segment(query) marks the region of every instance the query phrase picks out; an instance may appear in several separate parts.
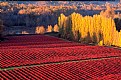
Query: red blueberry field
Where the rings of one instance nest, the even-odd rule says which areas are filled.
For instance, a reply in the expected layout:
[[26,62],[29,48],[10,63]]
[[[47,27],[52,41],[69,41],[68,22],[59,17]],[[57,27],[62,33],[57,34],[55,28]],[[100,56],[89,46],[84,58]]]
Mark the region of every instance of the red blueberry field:
[[99,46],[95,46],[87,45],[70,41],[65,40],[50,36],[42,35],[25,35],[23,36],[11,36],[5,37],[9,39],[5,41],[0,43],[0,79],[3,80],[14,80],[12,79],[20,80],[18,79],[25,80],[35,79],[50,80],[58,80],[56,79],[63,80],[73,80],[71,79],[80,80],[121,80],[121,50],[107,47]]

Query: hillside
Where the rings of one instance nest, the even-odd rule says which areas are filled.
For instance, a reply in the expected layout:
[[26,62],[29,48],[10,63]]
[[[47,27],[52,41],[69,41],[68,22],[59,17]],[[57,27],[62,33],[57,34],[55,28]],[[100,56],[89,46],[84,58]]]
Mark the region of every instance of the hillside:
[[0,47],[1,59],[0,64],[1,62],[0,69],[0,73],[1,79],[25,79],[23,80],[32,79],[77,79],[90,80],[111,79],[116,78],[114,79],[120,80],[121,78],[121,54],[121,50],[117,49],[100,46],[92,46],[65,40],[60,38],[44,35],[25,35],[21,36],[8,36],[6,37],[8,40],[1,42]]

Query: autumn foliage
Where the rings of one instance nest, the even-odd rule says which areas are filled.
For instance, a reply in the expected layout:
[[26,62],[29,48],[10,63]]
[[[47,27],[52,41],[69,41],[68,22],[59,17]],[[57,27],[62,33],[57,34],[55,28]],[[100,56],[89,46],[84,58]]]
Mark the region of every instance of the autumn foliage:
[[115,13],[114,9],[109,6],[111,5],[107,5],[106,8],[106,10],[105,11],[101,11],[100,14],[101,16],[109,18],[109,17],[114,18],[116,14]]
[[61,14],[59,18],[58,17],[59,33],[60,33],[62,38],[67,38],[68,40],[68,38],[72,40],[77,41],[84,43],[94,43],[100,45],[112,46],[110,45],[120,46],[121,48],[121,29],[119,33],[116,29],[116,26],[114,20],[110,17],[111,18],[103,17],[100,15],[93,15],[93,17],[89,16],[86,16],[84,17],[80,14],[74,12],[70,15],[66,17],[64,14]]
[[22,31],[22,34],[30,34],[26,31]]
[[36,29],[35,33],[38,34],[44,34],[45,33],[45,29],[44,26],[37,26]]
[[56,32],[59,32],[59,28],[57,24],[54,25],[54,30],[52,31]]
[[53,29],[51,25],[48,25],[47,32],[52,32]]

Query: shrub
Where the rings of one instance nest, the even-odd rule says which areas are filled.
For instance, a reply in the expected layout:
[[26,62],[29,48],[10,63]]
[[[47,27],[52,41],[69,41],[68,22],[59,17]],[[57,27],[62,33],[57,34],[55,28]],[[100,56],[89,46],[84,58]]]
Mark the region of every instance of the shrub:
[[26,31],[22,31],[22,34],[30,34]]
[[44,26],[37,26],[36,29],[35,33],[38,34],[44,34],[45,33],[45,29]]
[[52,32],[52,26],[50,25],[48,25],[47,32]]
[[59,32],[59,28],[57,24],[55,25],[54,26],[54,32]]

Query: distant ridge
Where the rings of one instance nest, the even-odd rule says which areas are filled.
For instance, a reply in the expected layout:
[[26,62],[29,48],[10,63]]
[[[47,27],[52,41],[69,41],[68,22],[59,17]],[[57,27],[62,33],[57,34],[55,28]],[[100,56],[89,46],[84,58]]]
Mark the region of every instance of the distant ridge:
[[[119,0],[78,0],[81,1],[121,1]],[[26,1],[24,2],[29,1],[33,1],[35,0],[0,0],[1,1]],[[60,1],[58,0],[50,0],[53,1]],[[67,0],[69,1],[74,1],[76,0]],[[41,0],[37,0],[35,1],[40,1]],[[66,1],[68,1],[66,0],[64,0]]]

